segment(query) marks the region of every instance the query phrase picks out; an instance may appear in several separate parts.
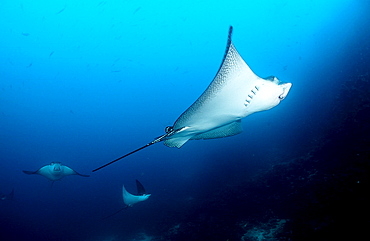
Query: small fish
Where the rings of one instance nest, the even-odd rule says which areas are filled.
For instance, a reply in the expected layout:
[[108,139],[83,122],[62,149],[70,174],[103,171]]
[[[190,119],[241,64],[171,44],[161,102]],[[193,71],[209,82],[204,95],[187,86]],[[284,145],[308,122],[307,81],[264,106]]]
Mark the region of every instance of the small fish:
[[64,8],[57,12],[56,15],[57,15],[63,12],[66,8],[66,6],[64,6]]
[[133,13],[134,14],[136,14],[141,8],[142,7],[138,7]]

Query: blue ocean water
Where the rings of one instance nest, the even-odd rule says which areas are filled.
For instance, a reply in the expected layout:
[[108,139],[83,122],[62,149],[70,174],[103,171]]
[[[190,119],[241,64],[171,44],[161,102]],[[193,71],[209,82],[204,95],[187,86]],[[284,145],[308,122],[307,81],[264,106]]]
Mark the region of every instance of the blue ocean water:
[[[329,199],[303,198],[300,194],[317,186],[328,185],[317,174],[330,173],[330,178],[347,169],[346,163],[333,169],[329,159],[333,152],[312,152],[331,140],[326,135],[330,133],[358,133],[338,128],[349,114],[358,110],[347,106],[365,108],[369,102],[365,98],[354,102],[359,95],[352,83],[369,83],[369,5],[366,1],[332,0],[293,1],[289,0],[235,1],[122,1],[27,1],[4,1],[0,4],[0,154],[0,192],[7,196],[14,188],[14,198],[0,202],[0,240],[282,240],[302,240],[300,234],[323,234],[314,240],[330,240],[326,237],[336,234],[336,216],[327,215],[322,220],[317,218],[308,225],[300,227],[296,213],[305,213],[300,209],[290,208],[292,204],[313,209],[316,204],[322,208]],[[215,76],[225,51],[229,25],[234,27],[233,42],[243,58],[257,75],[264,77],[273,75],[294,85],[286,99],[276,108],[249,116],[243,120],[244,132],[236,136],[212,140],[190,141],[179,149],[156,144],[97,172],[90,171],[145,144],[164,133],[164,127],[172,125],[179,115],[199,97]],[[89,177],[69,176],[53,183],[42,176],[24,174],[21,170],[35,170],[52,162],[60,162]],[[139,180],[151,195],[149,199],[106,219],[101,219],[123,207],[122,185],[135,194],[135,179]],[[352,183],[369,183],[362,178],[368,174],[368,146],[366,140],[357,151],[358,157],[366,149],[366,159],[355,176],[345,175],[351,181],[331,180],[340,191]],[[298,164],[310,158],[310,154],[316,158],[311,166]],[[366,113],[357,112],[356,124],[367,118]],[[272,187],[271,180],[282,185],[261,192],[261,186]],[[279,239],[276,227],[286,224]],[[361,188],[357,194],[359,200],[365,200]],[[364,121],[363,130],[368,131],[368,122]]]

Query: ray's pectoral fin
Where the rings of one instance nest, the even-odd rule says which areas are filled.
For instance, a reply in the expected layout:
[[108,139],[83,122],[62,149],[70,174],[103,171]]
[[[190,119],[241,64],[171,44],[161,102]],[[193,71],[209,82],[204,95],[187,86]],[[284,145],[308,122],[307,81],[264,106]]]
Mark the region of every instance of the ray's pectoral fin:
[[143,185],[137,180],[136,181],[137,191],[137,195],[142,195],[147,194]]
[[164,140],[164,144],[169,147],[175,147],[179,148],[187,142],[191,137],[192,136],[187,135],[185,131],[189,128],[187,127],[183,127],[182,129],[176,132],[176,135],[174,135],[175,133],[172,135],[168,135]]
[[182,128],[180,131],[176,132],[174,136],[169,136],[164,142],[165,145],[169,147],[175,147],[180,148],[189,140],[215,139],[220,138],[232,136],[239,134],[243,131],[242,125],[241,124],[241,120],[236,120],[238,121],[235,121],[219,127],[217,127],[208,131],[202,132],[198,134],[196,134],[192,136],[187,133],[185,133],[182,135],[181,131],[187,131],[187,127]]
[[63,169],[64,175],[68,176],[66,175],[78,175],[84,177],[88,177],[91,175],[87,175],[81,174],[71,168],[67,166],[63,165],[62,167],[65,169]]
[[30,175],[33,174],[38,174],[37,171],[27,171],[23,170],[23,173]]
[[90,175],[87,175],[79,173],[75,171],[75,175],[78,175],[84,177],[90,177]]
[[198,134],[191,138],[191,140],[211,139],[221,138],[226,137],[233,136],[239,134],[243,131],[241,123],[241,120],[237,120],[237,121],[232,122],[223,126]]
[[77,175],[84,177],[90,177],[90,175],[81,174],[76,172],[76,176]]

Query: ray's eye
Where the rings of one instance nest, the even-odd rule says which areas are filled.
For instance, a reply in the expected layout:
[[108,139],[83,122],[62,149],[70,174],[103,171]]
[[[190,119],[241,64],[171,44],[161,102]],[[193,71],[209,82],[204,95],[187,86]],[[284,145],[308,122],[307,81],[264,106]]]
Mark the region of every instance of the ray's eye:
[[284,98],[283,94],[282,96],[281,94],[279,97],[280,100],[283,100]]
[[173,127],[172,126],[168,126],[165,128],[165,132],[168,133],[172,132],[173,131]]

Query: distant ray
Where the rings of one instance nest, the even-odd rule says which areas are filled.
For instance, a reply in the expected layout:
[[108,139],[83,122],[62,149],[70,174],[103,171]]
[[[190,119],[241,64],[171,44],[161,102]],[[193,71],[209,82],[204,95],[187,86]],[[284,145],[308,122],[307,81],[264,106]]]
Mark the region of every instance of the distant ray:
[[53,162],[48,165],[46,165],[42,167],[35,171],[22,171],[26,174],[30,174],[28,175],[34,174],[38,174],[47,178],[52,181],[60,180],[62,178],[66,176],[73,175],[77,175],[85,177],[89,177],[89,175],[84,175],[79,173],[75,171],[69,167],[64,165],[59,162]]
[[251,114],[270,109],[278,105],[287,95],[292,85],[291,83],[282,83],[275,77],[261,78],[256,75],[244,61],[235,48],[231,40],[232,32],[233,28],[230,26],[227,45],[224,57],[221,65],[214,79],[200,97],[183,113],[179,117],[171,127],[167,127],[164,134],[153,141],[145,145],[100,167],[93,170],[94,172],[147,147],[156,143],[164,141],[165,146],[181,148],[188,140],[211,139],[225,137],[236,135],[242,132],[241,119]]
[[125,206],[112,214],[103,218],[104,219],[106,219],[115,215],[121,211],[129,207],[132,207],[133,205],[146,200],[151,196],[151,194],[147,194],[144,187],[143,186],[137,179],[136,181],[137,191],[137,195],[134,195],[128,192],[124,186],[123,184],[122,189],[122,193],[123,199]]
[[123,184],[122,188],[123,196],[123,200],[126,206],[131,207],[135,204],[146,200],[151,196],[151,194],[147,194],[142,184],[137,180],[136,181],[137,191],[137,195],[134,195],[128,192],[124,186]]
[[1,194],[0,192],[0,201],[11,200],[13,200],[14,196],[14,187],[11,192],[7,195],[5,194]]

